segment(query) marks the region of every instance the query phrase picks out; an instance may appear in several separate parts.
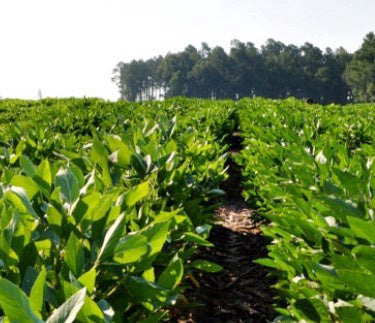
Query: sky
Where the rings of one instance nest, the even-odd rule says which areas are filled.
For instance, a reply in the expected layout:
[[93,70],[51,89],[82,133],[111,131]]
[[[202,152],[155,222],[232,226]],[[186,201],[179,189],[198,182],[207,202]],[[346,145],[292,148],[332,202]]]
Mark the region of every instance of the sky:
[[254,43],[258,48],[270,38],[289,44],[301,45],[307,41],[323,49],[327,47],[335,48],[342,46],[350,52],[357,50],[368,32],[375,31],[375,0],[214,0],[35,0],[0,0],[0,97],[36,99],[40,88],[43,97],[93,96],[116,101],[119,96],[117,87],[111,80],[113,70],[120,61],[127,62],[133,59],[145,59],[170,52],[182,51],[190,43],[199,49],[201,42],[207,42],[211,47],[220,46],[228,50],[232,39]]

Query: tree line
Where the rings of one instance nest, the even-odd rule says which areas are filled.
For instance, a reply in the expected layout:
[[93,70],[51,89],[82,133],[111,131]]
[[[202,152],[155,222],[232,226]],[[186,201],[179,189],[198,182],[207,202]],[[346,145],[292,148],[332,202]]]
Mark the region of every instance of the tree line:
[[168,97],[179,96],[220,99],[225,98],[237,99],[243,97],[262,96],[272,98],[284,98],[290,96],[301,98],[309,98],[315,102],[324,103],[375,102],[375,34],[371,31],[364,39],[360,48],[353,55],[341,47],[335,50],[328,48],[324,51],[308,42],[301,46],[289,45],[270,39],[259,49],[251,42],[244,43],[237,40],[232,41],[229,53],[219,46],[212,48],[206,43],[202,43],[200,50],[189,44],[182,52],[171,53],[146,60],[133,60],[129,63],[119,62],[114,70],[113,81],[117,84],[122,99],[133,101],[160,99]]

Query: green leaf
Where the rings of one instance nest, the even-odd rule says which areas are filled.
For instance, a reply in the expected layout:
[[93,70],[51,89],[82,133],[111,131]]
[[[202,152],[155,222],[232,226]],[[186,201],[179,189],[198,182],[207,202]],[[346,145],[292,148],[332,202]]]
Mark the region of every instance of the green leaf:
[[20,165],[25,173],[28,177],[32,177],[36,174],[37,170],[34,164],[33,163],[27,156],[23,155],[20,158]]
[[97,136],[94,136],[94,140],[93,142],[91,158],[95,162],[101,167],[102,171],[103,178],[103,182],[106,188],[110,188],[112,184],[112,181],[108,166],[108,153],[105,147],[102,143]]
[[19,260],[18,256],[9,244],[4,232],[3,231],[0,235],[0,259],[8,266],[14,266],[18,264]]
[[123,264],[127,264],[135,262],[140,260],[143,256],[147,254],[149,250],[148,241],[146,237],[140,234],[136,234],[134,235],[128,235],[123,238],[116,247],[115,250],[114,260],[119,263]]
[[375,225],[369,221],[367,221],[354,217],[348,216],[348,220],[350,227],[356,236],[365,239],[371,243],[375,243]]
[[69,169],[60,168],[58,172],[55,177],[54,183],[55,187],[60,187],[61,189],[61,193],[63,197],[64,200],[71,205],[72,205],[74,201],[78,198],[79,194],[79,189],[78,180],[72,171],[68,168]]
[[203,246],[210,247],[214,247],[214,245],[210,242],[203,238],[197,234],[190,232],[186,232],[183,237],[184,240],[190,242],[198,244]]
[[226,192],[224,190],[218,189],[212,189],[208,191],[207,194],[212,196],[217,197],[226,195]]
[[39,319],[33,310],[25,293],[18,287],[6,279],[0,277],[0,301],[1,307],[8,318],[11,322],[20,323],[42,323],[43,321]]
[[301,315],[306,318],[314,322],[321,322],[321,318],[318,311],[317,310],[314,306],[314,304],[308,299],[299,299],[294,305],[294,306]]
[[360,246],[356,246],[352,251],[358,263],[368,270],[375,274],[375,247],[362,245]]
[[5,189],[4,194],[5,198],[10,202],[12,203],[14,207],[20,211],[22,213],[27,213],[31,214],[34,218],[38,219],[38,217],[31,204],[29,200],[25,190],[23,188],[15,186],[10,186]]
[[[91,323],[104,322],[104,315],[97,303],[92,300],[91,298],[86,295],[84,299],[84,303],[76,316],[76,318],[74,321],[85,323]],[[65,281],[63,283],[63,289],[65,298],[68,298],[79,291],[79,288],[72,284]]]
[[39,192],[39,187],[32,179],[25,176],[19,175],[15,175],[12,179],[10,183],[11,184],[18,187],[22,187],[25,190],[29,200],[32,200],[35,195]]
[[78,313],[84,304],[86,293],[86,287],[77,292],[72,296],[58,308],[54,311],[52,315],[45,323],[72,323],[75,319]]
[[50,166],[48,160],[43,160],[39,166],[38,166],[36,174],[33,176],[33,180],[38,184],[42,192],[43,192],[48,198],[50,193],[52,181],[52,176]]
[[46,279],[47,273],[45,269],[43,269],[39,274],[37,278],[32,287],[29,298],[31,306],[36,313],[41,313],[43,309]]
[[224,269],[223,268],[223,267],[215,263],[209,261],[203,260],[194,260],[191,265],[195,268],[207,272],[214,273],[219,272]]
[[64,257],[64,261],[69,268],[76,277],[80,276],[83,270],[84,264],[84,252],[81,243],[74,233],[72,232],[68,240],[65,250]]
[[355,207],[350,204],[339,198],[333,198],[325,196],[321,196],[321,198],[330,208],[332,212],[332,216],[333,216],[343,222],[345,222],[346,215],[347,216],[354,216],[361,217],[362,215],[360,211]]
[[116,220],[108,230],[106,234],[101,248],[98,255],[97,261],[101,261],[106,259],[110,257],[111,256],[123,233],[125,225],[125,217],[123,212]]
[[163,222],[153,223],[141,230],[141,234],[147,238],[148,242],[151,247],[151,252],[150,250],[149,256],[151,256],[161,251],[164,244],[167,239],[169,233],[170,221],[167,221]]
[[184,269],[182,260],[179,258],[175,259],[174,258],[163,272],[162,272],[157,281],[158,284],[163,287],[170,290],[174,290],[180,282],[183,276]]
[[358,271],[342,269],[338,269],[336,272],[339,279],[343,283],[351,290],[368,297],[375,298],[375,277],[372,275],[366,274]]
[[133,206],[139,201],[148,195],[150,190],[148,181],[146,181],[134,187],[130,188],[128,192],[125,194],[124,199],[125,202],[128,207],[132,207]]
[[134,301],[147,302],[154,302],[158,300],[162,302],[165,301],[167,293],[162,287],[154,283],[147,281],[141,277],[131,276],[123,286],[130,295]]
[[114,136],[107,136],[106,139],[110,148],[113,153],[117,153],[116,158],[117,156],[116,164],[121,167],[125,168],[129,166],[130,164],[131,157],[132,153],[130,149],[128,147],[121,139]]
[[83,274],[78,278],[78,282],[80,283],[87,288],[87,290],[90,294],[94,292],[95,287],[96,275],[96,270],[97,269],[93,268],[91,270]]
[[363,322],[361,312],[359,309],[353,307],[345,306],[335,307],[335,311],[339,317],[342,323],[351,323],[356,322],[354,323],[359,323]]

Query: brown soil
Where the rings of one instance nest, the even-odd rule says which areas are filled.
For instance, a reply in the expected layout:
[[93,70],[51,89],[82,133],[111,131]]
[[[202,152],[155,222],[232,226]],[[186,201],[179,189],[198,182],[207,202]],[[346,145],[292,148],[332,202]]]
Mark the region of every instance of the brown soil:
[[268,269],[253,262],[257,259],[266,257],[267,253],[266,247],[267,243],[260,230],[260,223],[254,220],[255,211],[248,208],[241,195],[242,189],[241,184],[241,174],[240,170],[231,157],[239,150],[239,139],[236,132],[233,137],[232,148],[228,161],[229,171],[229,179],[223,184],[223,188],[227,193],[227,198],[224,204],[217,211],[218,220],[211,231],[209,239],[216,247],[201,250],[198,258],[214,262],[225,268],[220,272],[215,274],[209,273],[199,273],[190,280],[190,285],[185,292],[185,296],[190,304],[196,304],[187,311],[174,313],[179,317],[177,322],[265,322],[270,321],[274,315],[272,307],[273,297],[271,286],[272,282],[268,276]]

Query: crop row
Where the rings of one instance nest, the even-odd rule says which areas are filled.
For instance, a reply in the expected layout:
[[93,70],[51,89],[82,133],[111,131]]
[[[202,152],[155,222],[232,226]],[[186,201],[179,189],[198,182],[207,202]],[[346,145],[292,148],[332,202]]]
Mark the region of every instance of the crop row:
[[292,99],[285,100],[245,99],[238,103],[240,126],[244,139],[244,148],[237,160],[243,167],[245,198],[259,208],[259,212],[270,221],[262,230],[270,239],[268,258],[257,262],[275,269],[278,293],[278,322],[304,321],[309,322],[372,322],[375,318],[375,225],[374,217],[375,197],[374,159],[375,155],[375,105],[322,106],[305,104],[301,101]]
[[184,278],[198,270],[213,272],[221,269],[218,265],[199,259],[191,260],[198,246],[212,246],[206,239],[211,226],[213,209],[223,192],[217,188],[225,178],[226,136],[233,126],[230,116],[235,106],[231,102],[177,99],[164,102],[150,102],[135,104],[122,102],[112,103],[94,99],[47,99],[39,101],[0,100],[0,311],[0,320],[16,322],[155,322],[167,317],[169,306],[183,302]]

